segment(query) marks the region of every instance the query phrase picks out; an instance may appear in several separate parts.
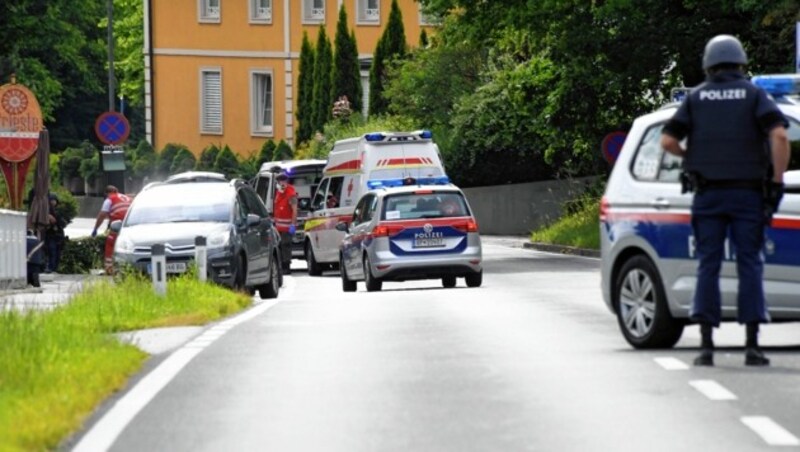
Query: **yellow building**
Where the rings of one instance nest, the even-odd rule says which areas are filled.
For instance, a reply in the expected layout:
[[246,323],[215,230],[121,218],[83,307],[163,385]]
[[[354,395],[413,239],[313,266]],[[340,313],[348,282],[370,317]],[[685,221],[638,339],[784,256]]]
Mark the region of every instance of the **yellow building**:
[[[292,145],[296,126],[296,109],[298,93],[299,57],[304,31],[314,45],[321,24],[325,28],[330,40],[334,40],[340,5],[344,4],[349,20],[348,28],[355,31],[362,68],[362,85],[367,99],[369,63],[377,43],[387,23],[392,0],[145,0],[145,98],[147,139],[158,151],[168,143],[182,143],[197,155],[210,144],[227,145],[236,153],[246,155],[259,150],[266,139],[285,140]],[[409,46],[417,46],[421,28],[430,26],[415,0],[398,0]]]

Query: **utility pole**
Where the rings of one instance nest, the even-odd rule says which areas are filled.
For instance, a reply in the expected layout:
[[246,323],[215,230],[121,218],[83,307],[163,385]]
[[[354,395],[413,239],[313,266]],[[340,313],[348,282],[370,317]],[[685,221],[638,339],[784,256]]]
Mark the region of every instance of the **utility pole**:
[[108,76],[108,93],[109,105],[108,110],[113,112],[115,109],[115,84],[114,61],[114,50],[113,27],[113,0],[107,0],[108,26],[107,25],[108,45],[108,61],[109,65]]

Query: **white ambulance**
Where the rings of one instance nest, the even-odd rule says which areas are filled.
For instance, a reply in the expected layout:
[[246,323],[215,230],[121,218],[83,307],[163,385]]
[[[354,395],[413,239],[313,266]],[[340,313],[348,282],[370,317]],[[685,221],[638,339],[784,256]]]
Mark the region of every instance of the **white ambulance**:
[[329,154],[322,180],[318,186],[310,207],[312,212],[305,224],[305,255],[310,276],[320,275],[324,267],[335,267],[339,261],[339,246],[345,234],[335,228],[338,222],[350,222],[357,202],[365,191],[379,187],[401,185],[404,178],[414,178],[418,184],[441,183],[446,177],[438,146],[432,141],[432,132],[422,130],[411,132],[376,132],[353,138],[337,141]]

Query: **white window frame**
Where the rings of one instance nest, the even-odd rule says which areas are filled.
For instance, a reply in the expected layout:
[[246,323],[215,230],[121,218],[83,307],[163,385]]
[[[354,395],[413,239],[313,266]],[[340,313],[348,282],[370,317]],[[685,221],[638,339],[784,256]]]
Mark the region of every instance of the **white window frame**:
[[[221,4],[222,0],[202,0],[198,0],[198,22],[203,23],[221,23]],[[216,1],[217,5],[212,7],[211,3],[212,1]]]
[[[303,11],[302,18],[302,24],[316,24],[325,23],[326,9],[326,0],[302,0]],[[321,3],[322,8],[314,7],[319,5]],[[319,3],[316,6],[315,3]]]
[[[263,24],[271,24],[273,19],[273,0],[248,0],[249,8],[250,23]],[[259,3],[265,3],[267,6],[260,6]]]
[[[251,136],[274,136],[275,98],[275,81],[272,69],[254,69],[250,71],[250,98]],[[269,125],[259,124],[261,100],[259,94],[257,79],[264,76],[268,77],[270,90],[269,111]]]
[[[375,25],[379,26],[381,22],[380,17],[381,10],[380,9],[380,0],[355,0],[356,4],[355,10],[357,11],[356,16],[356,23],[359,25]],[[373,2],[373,5],[369,4]],[[369,7],[373,6],[373,8]]]
[[[224,114],[223,107],[224,103],[223,94],[223,76],[221,67],[201,67],[199,73],[199,123],[200,133],[204,135],[223,135],[224,127]],[[219,78],[219,127],[211,127],[207,118],[206,106],[205,74],[218,74]]]

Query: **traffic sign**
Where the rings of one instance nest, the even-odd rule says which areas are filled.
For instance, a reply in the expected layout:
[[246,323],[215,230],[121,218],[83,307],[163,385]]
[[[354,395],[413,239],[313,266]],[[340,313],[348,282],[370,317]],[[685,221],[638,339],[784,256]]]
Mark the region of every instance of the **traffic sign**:
[[130,126],[125,116],[117,112],[109,111],[101,114],[97,119],[95,125],[95,131],[98,138],[102,143],[109,145],[115,145],[124,143],[128,138],[130,131]]
[[601,145],[603,156],[609,163],[613,165],[619,155],[626,138],[626,133],[621,131],[617,131],[607,134],[603,140]]

